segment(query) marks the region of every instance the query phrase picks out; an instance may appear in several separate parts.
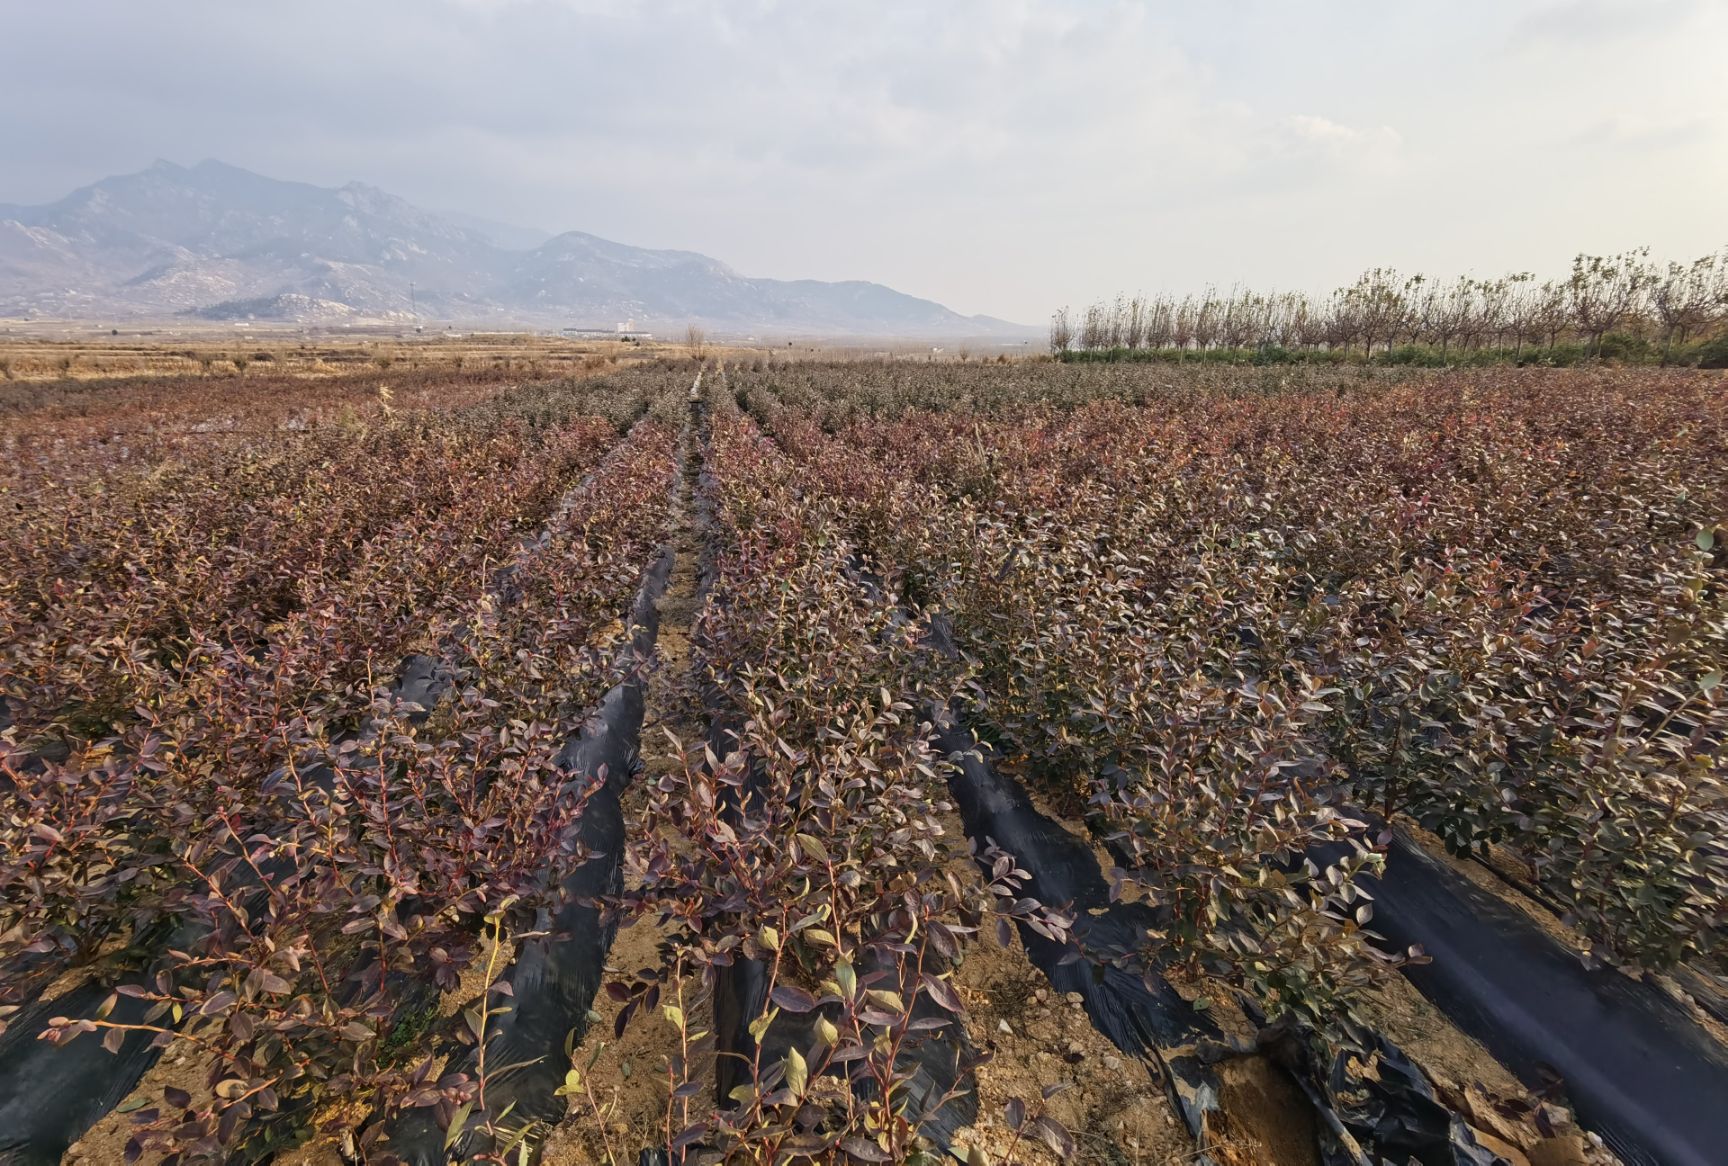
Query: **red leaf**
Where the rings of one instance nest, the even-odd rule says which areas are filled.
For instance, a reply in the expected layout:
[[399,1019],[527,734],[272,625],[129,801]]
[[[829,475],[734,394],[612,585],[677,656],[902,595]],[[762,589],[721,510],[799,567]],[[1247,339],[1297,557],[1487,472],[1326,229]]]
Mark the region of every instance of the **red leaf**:
[[201,1015],[213,1015],[237,1003],[237,997],[233,992],[224,990],[214,994],[198,1010]]
[[958,1014],[965,1012],[963,1003],[951,984],[926,972],[922,977],[922,985],[927,995],[936,1003],[947,1011]]
[[698,1122],[682,1130],[671,1143],[670,1150],[675,1154],[687,1148],[707,1134],[710,1128],[706,1122]]
[[1065,1160],[1073,1157],[1077,1149],[1075,1142],[1064,1126],[1048,1117],[1040,1116],[1032,1121],[1033,1132],[1059,1157]]
[[810,1012],[816,1005],[816,999],[808,992],[794,985],[781,984],[774,987],[770,999],[786,1012],[801,1014]]
[[890,1155],[875,1144],[861,1137],[855,1136],[843,1140],[840,1144],[840,1148],[852,1157],[865,1162],[879,1163],[892,1161]]

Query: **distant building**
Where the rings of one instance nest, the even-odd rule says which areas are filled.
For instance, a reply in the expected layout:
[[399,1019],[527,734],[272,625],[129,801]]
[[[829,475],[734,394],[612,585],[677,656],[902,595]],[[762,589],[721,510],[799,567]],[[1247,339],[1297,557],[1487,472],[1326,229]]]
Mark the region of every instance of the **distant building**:
[[566,327],[561,330],[561,334],[569,337],[591,339],[611,339],[640,341],[653,339],[653,335],[650,331],[636,329],[632,321],[618,322],[609,328],[591,325]]

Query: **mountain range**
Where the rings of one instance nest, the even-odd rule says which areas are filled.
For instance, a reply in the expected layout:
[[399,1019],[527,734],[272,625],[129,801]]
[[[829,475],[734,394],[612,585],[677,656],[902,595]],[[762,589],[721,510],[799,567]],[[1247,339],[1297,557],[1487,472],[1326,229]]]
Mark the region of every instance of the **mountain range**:
[[1020,339],[1033,330],[986,316],[966,316],[876,283],[749,278],[698,252],[637,248],[576,231],[555,235],[422,208],[361,182],[333,189],[273,179],[213,160],[189,168],[161,160],[141,172],[106,178],[45,206],[0,205],[0,316],[93,319],[156,319],[172,316],[324,325],[373,322],[611,328],[623,321],[638,329],[680,329],[689,324],[734,333]]

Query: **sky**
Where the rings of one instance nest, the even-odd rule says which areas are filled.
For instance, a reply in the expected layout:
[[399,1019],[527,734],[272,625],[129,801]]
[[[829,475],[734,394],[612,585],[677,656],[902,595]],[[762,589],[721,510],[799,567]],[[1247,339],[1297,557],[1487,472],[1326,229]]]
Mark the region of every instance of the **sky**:
[[578,229],[634,245],[701,250],[752,276],[873,279],[958,309],[1038,324],[1056,308],[1130,292],[1189,292],[1213,284],[1322,291],[1378,264],[1438,274],[1561,273],[1573,254],[1649,246],[1657,257],[1690,259],[1728,244],[1728,0],[715,0],[56,0],[8,5],[0,65],[0,202],[43,203],[108,174],[212,157],[277,177],[333,186],[360,179],[417,203],[555,231]]

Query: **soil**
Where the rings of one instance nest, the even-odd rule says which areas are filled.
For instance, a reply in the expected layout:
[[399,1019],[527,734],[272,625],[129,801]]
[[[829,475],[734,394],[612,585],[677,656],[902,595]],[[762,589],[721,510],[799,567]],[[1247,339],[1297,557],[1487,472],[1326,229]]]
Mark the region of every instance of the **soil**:
[[1313,1110],[1294,1082],[1263,1057],[1251,1056],[1222,1062],[1217,1068],[1221,1084],[1220,1107],[1224,1114],[1216,1129],[1210,1131],[1211,1155],[1223,1166],[1257,1166],[1261,1163],[1276,1163],[1280,1166],[1318,1166],[1317,1125]]
[[1016,1139],[1003,1114],[1010,1099],[1021,1099],[1029,1115],[1038,1115],[1042,1090],[1055,1085],[1062,1089],[1043,1104],[1043,1113],[1064,1125],[1079,1147],[1072,1162],[1100,1166],[1150,1166],[1193,1160],[1194,1144],[1157,1079],[1158,1067],[1120,1052],[1093,1027],[1076,997],[1058,998],[1029,960],[1016,937],[1007,949],[997,944],[992,928],[984,928],[965,952],[953,978],[968,1008],[967,1024],[974,1043],[994,1056],[977,1070],[980,1111],[979,1123],[956,1136],[958,1147],[980,1149],[992,1164],[1053,1162],[1061,1160],[1040,1140]]
[[423,335],[395,325],[307,339],[298,327],[262,322],[250,323],[237,338],[232,328],[174,323],[177,336],[172,349],[142,331],[127,329],[118,338],[110,336],[108,327],[76,322],[61,324],[12,322],[0,336],[0,360],[10,366],[9,382],[94,380],[113,377],[190,378],[213,376],[243,380],[232,358],[263,350],[271,359],[250,361],[251,376],[274,375],[308,380],[396,368],[482,369],[503,367],[505,371],[547,377],[590,376],[658,358],[685,355],[687,347],[666,342],[631,344],[609,339],[579,340],[511,334]]
[[[85,1161],[95,1164],[123,1162],[125,1146],[132,1136],[134,1112],[154,1106],[170,1111],[163,1100],[164,1089],[172,1087],[184,1090],[197,1101],[211,1096],[206,1080],[206,1070],[202,1059],[191,1055],[184,1042],[177,1041],[166,1049],[160,1059],[148,1070],[132,1093],[121,1105],[104,1116],[67,1150],[64,1161]],[[94,1035],[79,1039],[98,1039]]]
[[[1361,1016],[1407,1054],[1429,1077],[1442,1101],[1464,1116],[1483,1143],[1516,1166],[1603,1166],[1619,1161],[1593,1137],[1580,1130],[1568,1109],[1536,1097],[1476,1041],[1459,1030],[1402,977],[1393,976],[1368,992],[1360,1007]],[[1259,1057],[1239,1057],[1220,1063],[1222,1122],[1207,1133],[1211,1154],[1223,1166],[1316,1162],[1314,1112],[1289,1077]],[[1583,951],[1582,940],[1549,911],[1479,865],[1452,860],[1434,838],[1413,827],[1410,837],[1481,887],[1517,905],[1548,934],[1573,951]],[[1226,1005],[1213,1008],[1212,1016],[1230,1042],[1244,1048],[1252,1044],[1256,1028],[1239,1010]],[[1090,837],[1082,823],[1054,812],[1055,804],[1033,792],[1034,804],[1080,838]],[[1173,976],[1174,985],[1190,999],[1204,991]],[[1719,1036],[1721,1026],[1700,1013],[1700,1021]],[[1094,844],[1103,864],[1108,857]]]
[[1420,1066],[1442,1101],[1465,1117],[1481,1142],[1516,1166],[1613,1166],[1619,1159],[1578,1128],[1567,1108],[1536,1097],[1472,1038],[1460,1031],[1405,979],[1392,976],[1365,994],[1358,1012]]
[[[602,1016],[577,1054],[576,1067],[582,1071],[585,1091],[571,1097],[570,1115],[549,1133],[542,1161],[549,1166],[603,1165],[631,1166],[642,1148],[666,1144],[670,1059],[679,1052],[679,1032],[656,1011],[635,1015],[621,1037],[614,1037],[614,1024],[621,1006],[602,994],[593,1007]],[[641,921],[619,932],[608,962],[608,974],[621,976],[658,967],[660,933],[651,921]],[[711,1030],[708,1003],[687,983],[683,1004],[694,1034]],[[678,986],[670,984],[665,988],[667,1002],[677,1003]],[[690,1062],[700,1070],[704,1059],[693,1048]],[[699,1105],[711,1095],[711,1088],[695,1099]]]
[[[1077,1162],[1109,1166],[1145,1166],[1192,1161],[1194,1146],[1155,1077],[1156,1067],[1121,1054],[1093,1028],[1078,1004],[1056,998],[1015,941],[1007,950],[985,935],[970,946],[955,973],[955,984],[968,1006],[967,1027],[978,1047],[992,1056],[979,1069],[980,1121],[956,1139],[963,1153],[976,1146],[994,1166],[1055,1160],[1043,1142],[1016,1138],[1003,1116],[1006,1103],[1017,1096],[1032,1116],[1042,1112],[1068,1128],[1078,1146]],[[602,1017],[580,1061],[589,1090],[573,1100],[570,1117],[551,1134],[543,1159],[554,1166],[630,1164],[641,1147],[666,1144],[669,1059],[678,1052],[678,1031],[655,1014],[636,1016],[619,1038],[611,1035],[619,1005],[604,996],[594,1005]],[[677,562],[661,608],[662,623],[657,646],[661,664],[650,683],[642,746],[646,774],[625,798],[627,820],[640,821],[641,790],[660,775],[680,773],[707,737],[688,640],[698,605],[696,570],[700,537],[686,493],[677,520]],[[659,966],[662,933],[651,918],[620,929],[608,966],[621,974]],[[984,895],[957,819],[950,824],[955,869]],[[697,1032],[711,1029],[709,1001],[690,983],[682,1005]],[[711,1061],[698,1049],[690,1057],[702,1080],[711,1080]],[[1040,1101],[1044,1088],[1062,1087],[1049,1101]],[[694,1102],[704,1104],[711,1092],[705,1089]]]
[[[1220,1083],[1219,1116],[1206,1130],[1207,1151],[1220,1166],[1313,1166],[1318,1163],[1316,1117],[1309,1102],[1292,1080],[1262,1055],[1239,1055],[1221,1061],[1214,1067]],[[1212,1001],[1206,1015],[1218,1027],[1222,1043],[1234,1049],[1253,1049],[1259,1030],[1243,1011],[1218,996],[1216,987],[1189,978],[1180,966],[1165,970],[1165,979],[1183,998],[1192,1001],[1204,996]]]

